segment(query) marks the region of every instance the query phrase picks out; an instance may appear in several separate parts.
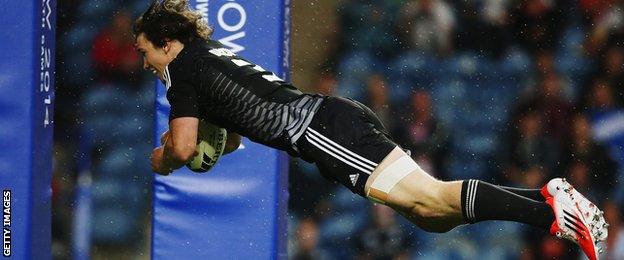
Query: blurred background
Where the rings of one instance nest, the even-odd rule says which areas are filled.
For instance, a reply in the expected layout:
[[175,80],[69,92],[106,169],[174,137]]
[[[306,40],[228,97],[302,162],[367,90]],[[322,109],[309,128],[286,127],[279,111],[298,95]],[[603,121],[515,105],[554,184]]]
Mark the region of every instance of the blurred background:
[[[624,259],[624,183],[624,0],[449,0],[375,1],[371,0],[311,1],[292,0],[292,81],[303,91],[350,97],[369,105],[379,116],[398,142],[411,151],[414,159],[433,176],[446,180],[474,178],[511,186],[538,188],[552,177],[565,177],[603,209],[610,226],[605,259]],[[152,149],[154,98],[154,77],[142,71],[139,57],[133,46],[132,23],[150,1],[67,0],[58,2],[56,98],[53,191],[53,255],[55,259],[72,258],[72,240],[80,239],[74,229],[76,202],[85,195],[81,185],[92,183],[92,216],[87,227],[91,230],[93,259],[149,259],[151,174],[148,157]],[[375,205],[322,178],[313,165],[293,158],[290,171],[289,232],[288,255],[293,259],[570,259],[583,257],[574,245],[527,226],[502,222],[489,222],[461,227],[444,235],[424,233],[386,207]]]

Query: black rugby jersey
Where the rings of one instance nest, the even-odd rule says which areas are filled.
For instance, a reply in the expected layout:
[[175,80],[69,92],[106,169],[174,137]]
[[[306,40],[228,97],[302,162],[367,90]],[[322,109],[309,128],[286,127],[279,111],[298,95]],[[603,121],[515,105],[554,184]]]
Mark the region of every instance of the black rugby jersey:
[[165,68],[164,81],[167,88],[167,98],[171,106],[170,120],[180,117],[196,117],[242,135],[253,141],[298,155],[295,143],[305,131],[324,98],[320,95],[305,94],[273,74],[235,54],[216,41],[195,40],[185,46],[175,59]]

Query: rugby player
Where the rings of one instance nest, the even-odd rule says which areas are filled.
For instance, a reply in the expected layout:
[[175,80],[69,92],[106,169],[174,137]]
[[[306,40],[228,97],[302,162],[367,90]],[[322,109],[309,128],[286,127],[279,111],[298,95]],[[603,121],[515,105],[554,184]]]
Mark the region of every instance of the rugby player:
[[480,180],[440,181],[429,175],[394,141],[375,114],[364,105],[354,100],[338,97],[304,93],[270,72],[234,53],[210,38],[212,31],[200,14],[191,10],[187,0],[154,1],[135,23],[136,48],[143,56],[144,68],[153,72],[162,80],[167,89],[167,98],[171,106],[167,142],[153,151],[151,161],[153,171],[166,175],[186,164],[195,154],[198,124],[199,120],[204,120],[228,130],[228,152],[235,150],[243,136],[255,142],[286,152],[316,165],[324,177],[338,182],[364,198],[389,206],[426,231],[435,232],[446,232],[460,225],[490,220],[514,221],[548,229],[550,233],[576,242],[590,259],[597,259],[599,250],[596,244],[607,237],[607,226],[600,210],[563,179],[552,179],[541,189],[522,189],[498,186]]

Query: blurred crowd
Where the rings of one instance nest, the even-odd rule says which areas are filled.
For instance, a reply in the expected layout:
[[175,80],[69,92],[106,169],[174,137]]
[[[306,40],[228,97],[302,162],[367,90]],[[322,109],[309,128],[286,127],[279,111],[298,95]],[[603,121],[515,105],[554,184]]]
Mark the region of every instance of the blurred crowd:
[[[352,0],[342,1],[337,12],[338,24],[327,40],[334,43],[315,85],[315,92],[351,97],[362,101],[377,113],[398,143],[411,151],[411,155],[429,174],[444,180],[475,178],[509,186],[539,188],[553,177],[565,177],[579,190],[604,209],[607,220],[610,224],[605,259],[624,259],[624,228],[621,223],[624,206],[624,44],[624,1],[612,0],[563,1],[559,0],[477,0],[467,1],[433,0],[393,1]],[[323,179],[314,167],[297,159],[291,166],[290,233],[290,254],[293,259],[334,259],[341,258],[372,259],[572,259],[581,257],[576,246],[548,235],[545,231],[513,223],[491,222],[462,227],[443,235],[425,234],[383,205],[371,205],[346,189]]]
[[89,241],[76,241],[77,238],[89,238],[93,248],[86,247],[86,252],[94,259],[134,259],[148,256],[149,217],[152,178],[148,158],[152,148],[154,101],[154,79],[141,72],[141,61],[134,47],[134,38],[132,34],[132,23],[148,4],[145,0],[127,1],[73,0],[58,2],[57,41],[55,127],[52,230],[54,259],[68,259],[78,250],[75,246],[81,244],[89,245]]

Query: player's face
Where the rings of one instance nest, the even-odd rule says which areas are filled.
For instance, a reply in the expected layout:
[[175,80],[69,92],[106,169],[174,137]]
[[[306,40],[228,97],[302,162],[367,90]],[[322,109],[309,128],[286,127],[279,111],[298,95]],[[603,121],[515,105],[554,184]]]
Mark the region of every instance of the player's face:
[[143,58],[143,68],[151,71],[160,78],[163,79],[164,70],[167,65],[171,60],[166,51],[167,46],[161,47],[157,47],[153,45],[153,43],[148,40],[143,33],[140,33],[136,40],[135,46],[140,53],[142,54]]

